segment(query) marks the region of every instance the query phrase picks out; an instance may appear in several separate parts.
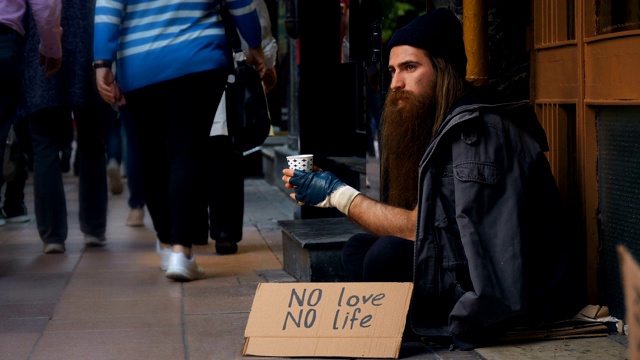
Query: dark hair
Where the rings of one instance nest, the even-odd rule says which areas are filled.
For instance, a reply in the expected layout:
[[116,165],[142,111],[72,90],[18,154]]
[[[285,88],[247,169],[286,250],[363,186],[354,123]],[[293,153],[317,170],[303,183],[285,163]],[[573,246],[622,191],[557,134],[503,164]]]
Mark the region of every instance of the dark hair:
[[434,57],[440,57],[452,64],[454,68],[465,77],[467,60],[464,45],[462,24],[455,14],[445,8],[438,8],[421,15],[414,19],[406,25],[395,31],[388,42],[386,51],[390,52],[393,47],[402,45],[406,45],[428,51]]

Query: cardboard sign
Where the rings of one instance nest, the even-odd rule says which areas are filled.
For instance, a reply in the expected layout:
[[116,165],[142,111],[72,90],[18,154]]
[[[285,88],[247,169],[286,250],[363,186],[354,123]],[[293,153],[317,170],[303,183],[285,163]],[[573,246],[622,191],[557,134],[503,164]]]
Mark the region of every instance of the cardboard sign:
[[628,339],[629,359],[640,359],[640,271],[640,267],[626,247],[618,244],[617,248],[619,259],[623,284],[626,312],[626,321],[628,325]]
[[245,339],[242,355],[291,357],[345,357],[394,358],[398,357],[413,287],[413,283],[262,283],[258,285],[245,331]]

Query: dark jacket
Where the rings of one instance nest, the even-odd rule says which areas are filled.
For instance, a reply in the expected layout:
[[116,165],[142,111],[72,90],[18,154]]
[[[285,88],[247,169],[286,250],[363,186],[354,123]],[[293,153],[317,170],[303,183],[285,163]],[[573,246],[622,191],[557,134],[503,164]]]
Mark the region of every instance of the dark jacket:
[[93,70],[91,65],[93,60],[93,37],[95,1],[62,0],[61,25],[63,29],[62,42],[62,65],[59,71],[48,79],[44,77],[43,69],[38,62],[38,48],[40,42],[34,20],[29,16],[28,37],[26,48],[24,87],[27,115],[44,108],[61,106],[74,107],[99,108],[108,112],[109,105],[102,100],[98,94]]
[[469,95],[457,105],[439,129],[420,164],[419,207],[414,275],[415,286],[410,317],[413,330],[424,336],[452,336],[458,348],[467,349],[492,344],[502,334],[516,325],[528,325],[551,320],[571,318],[579,310],[570,299],[570,262],[571,244],[566,232],[567,224],[561,198],[544,152],[548,151],[546,136],[529,102],[487,105],[475,102]]

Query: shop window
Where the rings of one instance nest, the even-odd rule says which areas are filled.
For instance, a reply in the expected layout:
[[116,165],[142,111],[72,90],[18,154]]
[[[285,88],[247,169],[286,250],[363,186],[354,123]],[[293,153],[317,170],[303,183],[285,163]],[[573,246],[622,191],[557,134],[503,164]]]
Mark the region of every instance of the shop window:
[[640,0],[600,0],[596,2],[596,14],[597,34],[600,35],[624,31],[640,29]]
[[576,39],[575,26],[575,0],[544,0],[542,1],[534,1],[534,7],[536,23],[535,24],[535,38],[536,44],[541,45],[553,44],[566,41],[572,41]]
[[552,171],[555,177],[564,200],[567,206],[574,206],[576,199],[575,189],[576,173],[575,164],[577,163],[576,154],[576,136],[575,132],[576,124],[576,109],[575,105],[567,104],[545,103],[547,104],[538,104],[536,111],[540,122],[545,130],[550,149],[547,155]]

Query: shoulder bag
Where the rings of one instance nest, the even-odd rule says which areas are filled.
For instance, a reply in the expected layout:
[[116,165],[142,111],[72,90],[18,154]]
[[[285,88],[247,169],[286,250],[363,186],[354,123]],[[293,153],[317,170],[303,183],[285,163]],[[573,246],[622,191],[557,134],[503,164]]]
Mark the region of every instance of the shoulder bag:
[[235,66],[228,80],[225,92],[227,118],[227,131],[233,145],[234,149],[243,153],[261,146],[269,135],[271,128],[271,119],[265,92],[260,76],[253,66],[247,63],[236,27],[226,5],[224,3],[221,7],[221,16],[224,22],[226,35],[232,51]]

